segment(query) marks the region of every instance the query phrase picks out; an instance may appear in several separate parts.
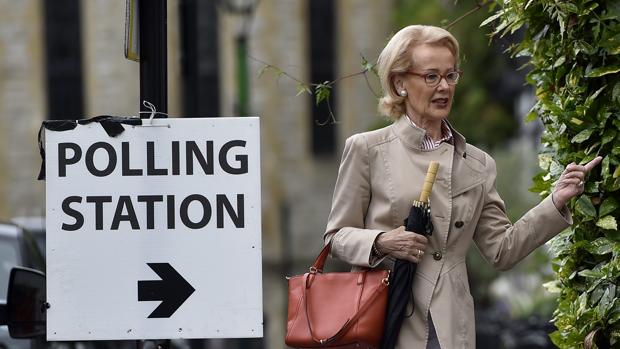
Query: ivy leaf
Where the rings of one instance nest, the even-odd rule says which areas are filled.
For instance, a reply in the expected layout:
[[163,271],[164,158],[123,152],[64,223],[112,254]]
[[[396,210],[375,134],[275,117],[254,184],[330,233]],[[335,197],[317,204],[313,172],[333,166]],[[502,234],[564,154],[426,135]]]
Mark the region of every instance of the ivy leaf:
[[548,292],[553,293],[560,293],[561,289],[560,284],[558,280],[553,280],[548,282],[547,282],[542,285]]
[[366,73],[367,72],[371,71],[374,73],[378,75],[376,68],[376,64],[374,63],[369,62],[363,55],[362,58],[362,67]]
[[617,200],[613,197],[609,197],[604,200],[599,209],[599,215],[601,216],[605,216],[611,213],[617,209],[620,206]]
[[576,206],[577,210],[584,215],[588,217],[592,217],[592,218],[596,217],[596,210],[593,205],[589,198],[585,195],[582,195],[577,201]]
[[592,103],[607,86],[608,85],[604,85],[591,95],[587,97],[585,103],[584,101],[584,105],[589,108]]
[[593,69],[588,73],[587,72],[586,77],[600,77],[606,75],[615,73],[620,72],[620,63],[615,65],[605,67],[601,67]]
[[488,24],[492,22],[505,13],[503,12],[505,11],[501,10],[499,11],[493,15],[484,20],[479,26],[480,27],[486,26]]
[[318,105],[325,100],[328,100],[330,96],[331,92],[331,86],[328,85],[330,81],[325,81],[325,82],[316,86],[315,91],[316,101],[316,105]]
[[604,131],[602,139],[602,144],[606,144],[613,140],[616,136],[617,135],[617,131],[615,129],[609,128]]
[[553,65],[552,68],[556,68],[560,66],[565,63],[566,59],[566,57],[564,56],[562,56],[558,58]]
[[604,316],[610,309],[613,305],[613,300],[615,296],[615,285],[612,284],[607,287],[597,307],[598,309],[598,314],[600,318],[603,318]]
[[606,290],[606,289],[605,285],[599,283],[597,287],[590,293],[590,302],[591,306],[595,305],[600,301]]
[[[583,277],[590,278],[599,279],[603,277],[605,275],[599,270],[595,270],[586,269],[579,271],[577,274]],[[583,306],[584,306],[585,309],[585,303]],[[585,293],[582,295],[586,295]]]
[[586,246],[586,250],[592,254],[597,255],[602,255],[607,254],[612,252],[613,243],[606,238],[605,237],[601,237],[593,241]]
[[537,119],[538,117],[538,115],[536,111],[532,111],[528,113],[528,115],[524,118],[525,123],[529,123]]
[[310,86],[304,83],[298,83],[297,86],[297,92],[296,96],[298,96],[304,93],[309,93],[307,94],[312,95],[312,90],[311,92]]
[[571,143],[581,143],[590,138],[590,137],[594,130],[593,128],[590,128],[583,130],[576,135],[571,139]]
[[616,310],[609,316],[608,321],[611,325],[619,320],[620,320],[620,311],[618,310]]
[[583,121],[577,118],[573,117],[574,118],[571,118],[570,122],[571,122],[579,126],[579,125],[583,124]]
[[617,82],[614,87],[612,91],[612,99],[616,101],[618,103],[620,103],[620,82]]
[[601,218],[596,222],[596,226],[597,226],[603,229],[612,230],[617,230],[617,223],[614,216],[608,215],[606,216]]
[[544,170],[548,171],[553,160],[552,154],[546,153],[540,153],[538,156],[539,167]]

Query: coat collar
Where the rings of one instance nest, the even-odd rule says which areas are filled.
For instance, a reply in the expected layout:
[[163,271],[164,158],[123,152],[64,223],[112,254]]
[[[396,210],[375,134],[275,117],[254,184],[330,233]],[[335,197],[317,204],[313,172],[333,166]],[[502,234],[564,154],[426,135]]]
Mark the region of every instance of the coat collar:
[[[405,114],[396,120],[393,125],[394,131],[397,137],[398,137],[409,147],[414,149],[421,150],[423,140],[426,133],[424,129],[414,126],[407,120]],[[466,140],[460,133],[455,130],[449,122],[447,123],[453,135],[455,150],[460,156],[464,154],[466,146]]]

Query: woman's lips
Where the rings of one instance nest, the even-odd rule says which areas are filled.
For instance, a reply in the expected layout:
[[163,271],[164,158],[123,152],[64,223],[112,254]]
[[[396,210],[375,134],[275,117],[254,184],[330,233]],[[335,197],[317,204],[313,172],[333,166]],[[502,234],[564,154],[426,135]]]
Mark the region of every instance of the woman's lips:
[[431,102],[439,107],[445,107],[448,105],[449,99],[447,98],[438,98],[431,100]]

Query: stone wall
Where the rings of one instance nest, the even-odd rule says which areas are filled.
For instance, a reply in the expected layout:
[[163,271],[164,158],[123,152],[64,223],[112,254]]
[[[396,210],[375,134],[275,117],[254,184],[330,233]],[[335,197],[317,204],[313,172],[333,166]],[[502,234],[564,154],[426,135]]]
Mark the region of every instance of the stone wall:
[[40,1],[32,0],[17,1],[1,0],[0,5],[0,213],[0,219],[5,220],[18,216],[43,215],[45,208],[43,183],[36,180],[40,164],[40,159],[37,143],[37,132],[45,114],[45,96],[44,89],[45,83],[43,58],[42,25],[42,10]]

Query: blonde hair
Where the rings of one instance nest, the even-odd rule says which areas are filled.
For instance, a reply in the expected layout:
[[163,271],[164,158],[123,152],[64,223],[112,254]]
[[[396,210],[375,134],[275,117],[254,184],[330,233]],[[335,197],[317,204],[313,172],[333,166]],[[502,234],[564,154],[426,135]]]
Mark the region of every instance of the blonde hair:
[[397,92],[392,82],[394,76],[412,69],[413,65],[411,50],[416,46],[424,44],[431,44],[444,46],[448,48],[456,59],[458,66],[459,49],[459,45],[454,36],[445,29],[433,26],[421,25],[410,25],[397,32],[389,41],[379,56],[377,63],[379,76],[384,95],[380,98],[378,108],[380,113],[391,118],[393,120],[397,119],[405,113],[405,97],[400,96]]

